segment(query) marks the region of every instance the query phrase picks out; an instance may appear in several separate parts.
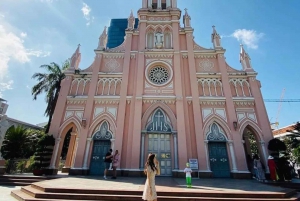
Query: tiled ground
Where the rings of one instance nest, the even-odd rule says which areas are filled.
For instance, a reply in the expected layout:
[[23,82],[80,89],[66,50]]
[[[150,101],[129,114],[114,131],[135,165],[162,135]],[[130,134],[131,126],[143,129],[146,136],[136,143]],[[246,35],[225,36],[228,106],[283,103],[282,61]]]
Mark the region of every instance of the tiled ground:
[[12,190],[16,190],[21,188],[20,187],[4,186],[0,186],[0,201],[15,201],[17,200],[10,195],[10,194]]
[[[185,179],[180,178],[160,177],[156,177],[156,187],[157,191],[183,191],[210,192],[236,192],[251,193],[258,192],[262,193],[275,192],[281,192],[283,189],[279,187],[271,186],[260,183],[254,180],[245,180],[223,179],[193,179],[193,188],[189,189],[185,187]],[[145,178],[137,178],[121,177],[116,180],[105,180],[101,177],[69,177],[67,178],[63,178],[52,180],[40,182],[41,186],[45,187],[62,188],[95,189],[106,189],[125,190],[129,190],[142,191],[144,187]]]

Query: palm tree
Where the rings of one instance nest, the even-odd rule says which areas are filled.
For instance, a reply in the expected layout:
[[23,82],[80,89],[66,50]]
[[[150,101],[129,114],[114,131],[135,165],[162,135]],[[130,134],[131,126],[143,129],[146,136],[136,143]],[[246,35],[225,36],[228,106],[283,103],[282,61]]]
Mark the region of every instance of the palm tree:
[[46,93],[45,102],[46,100],[47,106],[45,111],[45,115],[49,117],[48,119],[48,123],[46,128],[45,133],[48,133],[50,127],[51,121],[55,108],[59,95],[61,87],[60,83],[65,77],[64,70],[66,70],[70,65],[70,61],[66,60],[62,65],[61,67],[57,64],[53,62],[48,65],[41,65],[40,68],[43,68],[47,70],[47,73],[36,73],[31,77],[38,80],[38,82],[32,89],[32,95],[35,97],[32,99],[36,100],[38,95],[39,95],[44,92]]
[[30,137],[27,133],[27,129],[21,126],[11,126],[7,131],[4,138],[3,144],[1,148],[1,153],[4,159],[9,160],[19,159],[26,158],[30,156],[32,152],[31,147],[31,141]]

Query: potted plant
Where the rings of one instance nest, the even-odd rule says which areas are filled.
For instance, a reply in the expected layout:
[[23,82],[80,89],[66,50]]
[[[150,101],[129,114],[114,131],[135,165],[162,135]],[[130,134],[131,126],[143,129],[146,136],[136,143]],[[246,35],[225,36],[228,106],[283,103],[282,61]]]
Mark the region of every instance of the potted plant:
[[51,135],[44,135],[38,140],[35,154],[34,155],[34,161],[35,161],[33,165],[33,174],[36,176],[42,176],[44,173],[45,175],[45,170],[50,164],[54,143],[55,145],[55,140],[53,136]]

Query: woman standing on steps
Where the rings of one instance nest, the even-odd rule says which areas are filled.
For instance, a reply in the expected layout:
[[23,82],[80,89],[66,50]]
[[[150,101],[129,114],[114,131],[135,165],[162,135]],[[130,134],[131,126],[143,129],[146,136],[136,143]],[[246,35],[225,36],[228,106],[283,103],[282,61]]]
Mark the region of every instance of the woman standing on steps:
[[113,157],[112,166],[113,170],[113,174],[112,179],[116,179],[117,177],[116,169],[119,165],[120,158],[120,154],[119,154],[118,150],[116,150],[114,155]]
[[157,201],[157,195],[155,185],[155,175],[159,175],[160,173],[159,163],[157,159],[155,158],[155,154],[150,153],[148,156],[147,162],[146,162],[144,171],[147,176],[147,179],[145,185],[142,199],[144,200],[151,201]]

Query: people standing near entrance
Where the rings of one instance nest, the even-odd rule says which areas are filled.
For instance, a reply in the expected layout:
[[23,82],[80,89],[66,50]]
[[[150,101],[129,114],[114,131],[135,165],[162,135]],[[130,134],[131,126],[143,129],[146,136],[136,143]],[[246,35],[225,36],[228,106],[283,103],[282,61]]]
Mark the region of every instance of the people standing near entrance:
[[256,169],[256,179],[260,181],[265,181],[266,177],[265,179],[265,174],[264,167],[259,158],[257,154],[255,154],[254,157],[254,169]]
[[192,169],[190,168],[190,164],[188,163],[186,163],[186,168],[184,169],[184,173],[186,173],[186,184],[188,188],[191,188],[192,186],[191,181],[191,177]]
[[112,150],[111,148],[108,153],[107,151],[104,161],[105,166],[104,175],[104,179],[107,179],[107,177],[106,177],[108,169],[109,169],[113,159]]
[[120,154],[119,154],[118,150],[116,150],[114,155],[113,156],[113,164],[112,162],[113,174],[112,179],[116,179],[117,178],[117,174],[116,169],[119,165],[120,158]]
[[146,162],[144,171],[147,176],[147,177],[146,181],[142,198],[143,200],[152,201],[157,201],[157,195],[155,185],[155,175],[159,175],[160,174],[159,163],[156,158],[155,156],[156,155],[151,153],[148,156],[147,162]]

